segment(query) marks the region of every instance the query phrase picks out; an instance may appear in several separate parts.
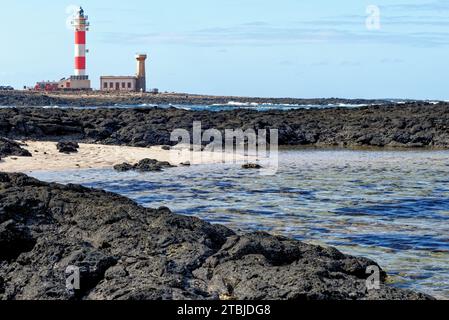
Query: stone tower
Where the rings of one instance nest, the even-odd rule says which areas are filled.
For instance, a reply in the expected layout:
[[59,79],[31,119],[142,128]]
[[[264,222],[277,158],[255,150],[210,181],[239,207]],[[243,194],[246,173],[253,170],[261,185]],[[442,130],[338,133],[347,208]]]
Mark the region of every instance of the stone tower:
[[137,56],[136,54],[137,66],[136,79],[137,77],[136,90],[139,91],[146,92],[146,70],[145,63],[147,58],[147,54],[139,54]]

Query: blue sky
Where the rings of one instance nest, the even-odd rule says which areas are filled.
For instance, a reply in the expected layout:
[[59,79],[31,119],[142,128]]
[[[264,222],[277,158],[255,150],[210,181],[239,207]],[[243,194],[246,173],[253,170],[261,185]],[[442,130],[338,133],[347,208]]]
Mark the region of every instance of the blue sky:
[[[100,75],[129,75],[135,72],[134,53],[145,52],[149,54],[148,71],[149,87],[167,91],[225,95],[291,97],[406,98],[433,99],[449,99],[449,0],[347,0],[343,1],[327,0],[302,1],[298,0],[176,0],[154,1],[143,0],[121,1],[85,0],[80,3],[50,0],[30,1],[2,1],[2,16],[1,23],[3,43],[0,53],[0,85],[10,84],[19,87],[33,84],[39,80],[54,80],[73,74],[73,34],[66,26],[66,8],[71,5],[82,5],[90,18],[91,30],[88,36],[88,71],[94,86],[98,88]],[[366,9],[369,4],[380,7],[381,30],[368,30],[365,23],[367,16]]]

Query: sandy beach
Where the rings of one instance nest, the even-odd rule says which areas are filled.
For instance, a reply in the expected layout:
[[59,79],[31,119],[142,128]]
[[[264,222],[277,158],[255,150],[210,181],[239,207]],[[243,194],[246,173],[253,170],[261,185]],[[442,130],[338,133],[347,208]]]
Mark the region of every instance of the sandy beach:
[[12,156],[0,160],[0,172],[17,172],[28,173],[34,171],[61,171],[73,169],[93,169],[110,168],[117,164],[125,162],[130,163],[135,163],[146,158],[155,159],[159,161],[167,161],[174,165],[178,165],[189,161],[192,165],[199,164],[221,163],[223,160],[223,153],[206,151],[202,152],[192,152],[185,148],[183,149],[163,150],[161,146],[147,147],[139,147],[117,146],[94,144],[87,144],[79,143],[80,148],[77,153],[66,154],[58,152],[55,142],[29,141],[23,141],[24,145],[23,148],[28,150],[32,155],[32,157],[20,157]]

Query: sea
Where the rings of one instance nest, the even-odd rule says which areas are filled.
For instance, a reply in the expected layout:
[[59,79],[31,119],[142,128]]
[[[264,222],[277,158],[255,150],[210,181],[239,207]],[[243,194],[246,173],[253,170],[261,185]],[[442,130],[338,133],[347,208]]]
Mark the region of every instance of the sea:
[[[149,108],[163,108],[161,109],[173,108],[196,111],[201,111],[205,110],[215,112],[244,109],[260,111],[281,110],[285,111],[299,109],[314,109],[337,108],[356,108],[382,104],[380,103],[370,103],[362,104],[346,103],[324,104],[286,104],[264,103],[251,102],[229,101],[230,102],[205,105],[171,104],[150,104],[146,103],[138,105],[118,104],[107,106],[84,106],[80,107],[52,105],[48,106],[40,106],[35,108],[58,109],[97,109],[101,108],[112,109],[126,109]],[[384,101],[385,105],[395,106],[396,105],[401,105],[412,102],[419,102],[414,100],[385,99]],[[443,101],[423,100],[418,101],[433,104],[437,104]],[[0,106],[0,108],[11,108],[15,106]]]
[[74,183],[114,192],[133,199],[143,206],[156,208],[164,205],[179,214],[198,217],[212,223],[223,224],[239,232],[264,231],[297,239],[308,243],[333,246],[348,254],[368,257],[376,261],[388,272],[392,285],[416,290],[449,300],[449,151],[392,151],[291,149],[280,150],[279,171],[275,176],[262,176],[256,171],[241,169],[239,164],[220,164],[173,168],[161,173],[119,173],[112,170],[82,170],[59,172],[33,172],[32,176],[49,182]]

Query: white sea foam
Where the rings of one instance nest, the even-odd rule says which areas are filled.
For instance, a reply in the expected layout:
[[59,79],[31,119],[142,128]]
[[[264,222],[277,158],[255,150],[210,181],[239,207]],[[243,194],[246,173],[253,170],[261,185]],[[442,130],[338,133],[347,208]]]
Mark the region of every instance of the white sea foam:
[[53,105],[55,106],[44,106],[41,108],[46,109],[58,109],[61,107],[57,105]]
[[221,103],[212,104],[211,106],[228,106],[245,107],[257,107],[264,104],[253,102],[244,102],[230,101],[225,104]]
[[347,107],[355,107],[353,108],[359,107],[363,107],[372,105],[374,104],[351,104],[343,103],[339,103],[336,105],[330,104],[329,106]]

